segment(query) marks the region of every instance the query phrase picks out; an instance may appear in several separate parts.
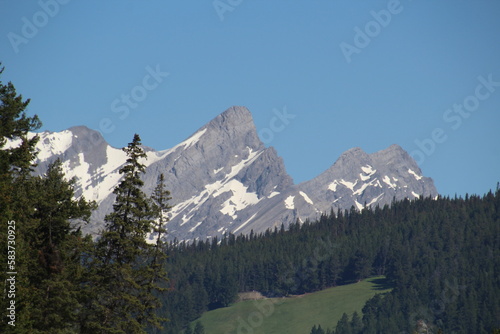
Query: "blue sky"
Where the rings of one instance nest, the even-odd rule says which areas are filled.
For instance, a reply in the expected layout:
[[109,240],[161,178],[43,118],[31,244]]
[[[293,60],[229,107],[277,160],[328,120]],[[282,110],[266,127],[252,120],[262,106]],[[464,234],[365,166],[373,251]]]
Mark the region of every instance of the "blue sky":
[[[118,147],[125,146],[136,132],[140,134],[144,144],[159,150],[172,147],[232,105],[245,105],[253,114],[257,129],[267,144],[275,147],[296,183],[311,179],[332,165],[343,151],[359,146],[369,154],[397,143],[414,156],[426,176],[432,177],[440,193],[446,195],[482,194],[495,187],[500,177],[500,2],[495,0],[400,0],[379,1],[325,0],[216,0],[197,1],[55,0],[27,1],[0,0],[0,60],[6,68],[1,80],[13,82],[19,93],[32,100],[28,112],[39,115],[44,124],[43,130],[59,131],[78,124],[102,131],[109,144]],[[284,124],[274,121],[277,112],[290,115]]]

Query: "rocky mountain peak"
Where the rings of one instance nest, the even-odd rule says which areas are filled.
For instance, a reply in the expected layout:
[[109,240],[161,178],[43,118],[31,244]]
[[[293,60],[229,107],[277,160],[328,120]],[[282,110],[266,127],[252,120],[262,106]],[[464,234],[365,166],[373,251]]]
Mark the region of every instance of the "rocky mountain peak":
[[[171,149],[159,151],[147,148],[146,173],[143,178],[146,193],[151,193],[160,173],[164,174],[167,188],[172,194],[170,220],[168,224],[169,239],[188,240],[218,236],[228,233],[238,233],[262,232],[269,228],[307,219],[313,220],[332,209],[348,209],[353,206],[359,210],[367,206],[389,204],[393,198],[399,199],[438,195],[432,180],[423,176],[415,161],[397,144],[370,155],[358,147],[345,151],[331,167],[313,179],[296,185],[286,171],[283,161],[272,147],[266,148],[259,138],[251,112],[245,107],[233,106],[216,117],[185,140]],[[43,175],[48,164],[58,158],[62,159],[64,171],[68,178],[76,177],[76,195],[97,201],[99,208],[93,215],[92,224],[82,227],[86,233],[96,234],[102,227],[104,215],[112,210],[114,199],[112,192],[122,177],[119,170],[126,160],[126,155],[122,150],[109,146],[98,132],[83,126],[77,126],[61,132],[43,132],[37,149],[40,153],[36,172]]]
[[259,139],[252,115],[246,107],[234,106],[226,110],[211,121],[205,126],[200,129],[200,132],[207,128],[209,132],[213,132],[212,136],[217,137],[217,140],[221,142],[229,142],[233,143],[235,148],[238,147],[243,149],[248,146],[254,150],[260,150],[264,148],[263,143]]

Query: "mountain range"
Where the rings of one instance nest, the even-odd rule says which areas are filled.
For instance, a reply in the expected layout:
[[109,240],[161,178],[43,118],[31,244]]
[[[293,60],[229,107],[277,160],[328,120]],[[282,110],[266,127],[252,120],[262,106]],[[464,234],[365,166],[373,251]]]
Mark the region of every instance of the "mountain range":
[[[186,240],[205,239],[230,233],[239,234],[258,233],[274,227],[287,226],[292,222],[318,219],[322,213],[354,208],[359,210],[367,206],[381,206],[405,198],[413,199],[422,196],[438,196],[432,179],[424,176],[415,161],[399,145],[393,145],[381,151],[369,154],[357,147],[344,152],[330,168],[311,180],[298,184],[287,174],[283,160],[273,147],[266,147],[259,138],[250,112],[247,108],[234,106],[228,109],[205,125],[184,141],[170,149],[159,151],[146,147],[147,158],[143,163],[148,167],[144,176],[144,191],[149,195],[156,185],[159,174],[163,173],[172,196],[170,203],[173,207],[169,214],[168,239]],[[98,209],[93,213],[92,222],[81,227],[84,232],[95,235],[103,228],[104,216],[111,211],[114,200],[113,190],[120,180],[119,170],[126,161],[126,154],[120,149],[111,147],[98,132],[83,126],[77,126],[61,132],[42,132],[37,147],[39,151],[35,173],[42,174],[50,163],[60,157],[66,177],[76,179],[76,197],[83,196],[98,203]]]

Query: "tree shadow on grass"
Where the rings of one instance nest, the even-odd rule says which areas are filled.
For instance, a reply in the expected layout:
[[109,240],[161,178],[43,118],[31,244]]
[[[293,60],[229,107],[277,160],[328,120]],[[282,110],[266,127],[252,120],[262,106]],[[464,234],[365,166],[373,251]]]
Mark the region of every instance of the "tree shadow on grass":
[[381,278],[375,278],[370,281],[374,284],[374,287],[371,289],[377,291],[381,291],[388,290],[394,288],[394,284],[391,283],[390,280],[384,277],[379,277]]

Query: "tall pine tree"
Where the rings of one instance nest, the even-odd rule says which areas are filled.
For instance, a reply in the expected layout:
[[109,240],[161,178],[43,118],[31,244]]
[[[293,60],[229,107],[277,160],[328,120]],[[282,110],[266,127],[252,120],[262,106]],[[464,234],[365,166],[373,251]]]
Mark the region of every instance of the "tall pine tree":
[[166,269],[167,251],[168,246],[164,239],[167,232],[165,226],[168,221],[167,213],[172,207],[167,203],[171,199],[170,193],[166,188],[164,174],[160,174],[158,178],[157,184],[151,196],[151,203],[154,220],[151,226],[151,232],[150,237],[153,242],[146,255],[148,264],[145,279],[147,283],[144,290],[141,298],[146,306],[146,311],[144,315],[138,319],[141,323],[146,316],[150,321],[151,325],[157,328],[161,328],[161,321],[165,321],[166,319],[156,316],[161,307],[161,303],[156,293],[167,291],[165,284],[168,281]]
[[[31,200],[33,189],[29,175],[29,171],[32,166],[32,162],[36,155],[35,148],[38,136],[30,136],[29,132],[39,129],[41,124],[37,116],[29,117],[25,111],[29,104],[30,100],[23,100],[22,96],[17,94],[15,87],[11,82],[4,84],[0,81],[0,220],[0,249],[0,262],[2,266],[0,273],[0,280],[3,284],[1,289],[3,293],[0,299],[0,306],[2,310],[6,310],[11,301],[15,302],[16,309],[14,320],[3,315],[0,324],[0,332],[7,333],[11,330],[20,333],[27,333],[31,330],[26,324],[29,320],[31,305],[26,274],[30,271],[29,261],[30,259],[27,233],[34,228],[29,216],[33,211]],[[15,298],[8,297],[11,293],[6,281],[7,277],[6,272],[17,271]],[[8,240],[8,226],[15,229]],[[5,268],[9,255],[10,266]],[[0,70],[0,76],[4,70],[3,66]],[[16,327],[9,325],[10,320]]]
[[[131,142],[124,150],[128,157],[126,164],[119,171],[124,176],[113,192],[116,196],[113,212],[105,217],[106,227],[96,244],[95,254],[87,259],[89,268],[89,296],[88,311],[82,319],[82,333],[145,333],[145,329],[152,326],[158,327],[163,319],[154,311],[160,307],[159,302],[152,297],[159,289],[157,280],[165,279],[165,273],[156,266],[151,266],[155,254],[154,245],[148,243],[146,239],[148,235],[156,229],[162,231],[162,225],[158,228],[154,221],[158,215],[158,210],[140,188],[144,185],[141,176],[145,171],[145,166],[141,161],[147,157],[142,148],[140,137],[136,134]],[[155,246],[161,245],[158,241]]]

